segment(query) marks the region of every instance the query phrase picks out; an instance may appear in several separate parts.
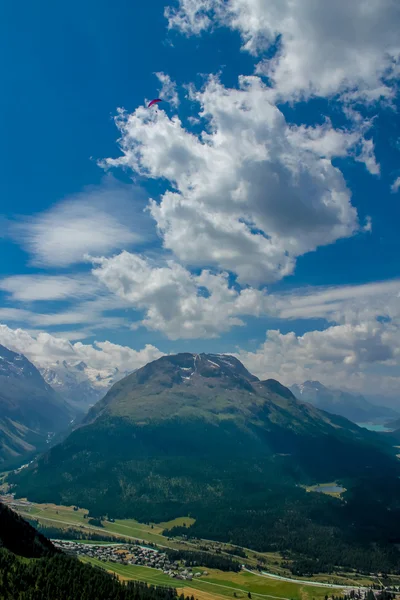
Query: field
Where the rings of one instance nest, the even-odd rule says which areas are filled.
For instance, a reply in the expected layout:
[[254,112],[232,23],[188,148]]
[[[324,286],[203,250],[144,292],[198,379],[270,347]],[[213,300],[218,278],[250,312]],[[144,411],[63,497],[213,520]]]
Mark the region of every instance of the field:
[[[339,499],[341,498],[346,489],[341,486],[336,482],[330,482],[328,483],[324,483],[316,484],[312,486],[302,486],[308,492],[314,492],[323,493]],[[339,488],[340,491],[336,491],[335,488]]]
[[150,584],[179,588],[185,587],[186,593],[193,595],[199,600],[203,598],[232,598],[235,591],[238,598],[247,598],[250,591],[253,598],[268,598],[286,600],[290,599],[297,600],[320,599],[324,598],[327,592],[326,588],[314,586],[300,585],[271,579],[247,572],[235,573],[228,573],[215,570],[209,570],[209,575],[189,582],[184,582],[172,579],[161,572],[151,568],[131,565],[121,565],[113,563],[104,563],[96,559],[85,557],[81,560],[103,568],[118,575],[122,579],[127,580],[132,579],[146,582]]
[[111,535],[126,537],[127,540],[136,540],[154,543],[162,546],[175,548],[180,547],[184,547],[184,544],[169,541],[162,533],[163,529],[186,523],[187,526],[195,521],[188,517],[182,517],[169,522],[148,525],[140,523],[132,519],[122,520],[116,520],[112,522],[105,520],[103,522],[104,527],[97,527],[89,524],[87,519],[88,511],[80,508],[76,510],[72,507],[49,504],[32,504],[29,506],[21,506],[16,508],[20,514],[26,517],[37,519],[45,525],[63,528],[70,527],[74,527],[80,530],[84,530]]

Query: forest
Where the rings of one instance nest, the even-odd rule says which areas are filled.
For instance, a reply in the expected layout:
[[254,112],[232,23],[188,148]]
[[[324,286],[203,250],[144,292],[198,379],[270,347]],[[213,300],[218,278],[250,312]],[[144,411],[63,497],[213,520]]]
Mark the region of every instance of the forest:
[[[229,512],[218,502],[208,512],[198,509],[196,522],[190,528],[176,527],[163,532],[169,536],[183,536],[231,543],[265,552],[278,552],[288,557],[287,566],[297,576],[337,570],[338,566],[355,569],[362,573],[383,572],[400,573],[400,554],[397,546],[400,542],[400,522],[394,520],[394,515],[398,510],[384,512],[373,508],[379,503],[383,503],[393,490],[389,489],[390,481],[377,476],[370,482],[359,480],[357,488],[353,489],[344,502],[319,494],[308,493],[306,501],[292,489],[282,487],[270,492],[268,503],[260,494],[251,507],[243,504],[238,494],[236,503]],[[345,529],[343,523],[349,524]]]
[[186,567],[194,567],[198,565],[212,569],[218,569],[222,571],[226,571],[239,572],[241,568],[240,564],[238,562],[226,557],[216,554],[212,554],[204,552],[198,552],[182,550],[175,550],[165,549],[167,556],[173,561],[184,561]]
[[[60,554],[27,562],[21,560],[13,554],[1,548],[0,553],[0,597],[4,600],[115,600],[173,600],[178,598],[177,590],[151,586],[137,582],[121,583],[117,578],[98,568],[83,564],[74,558]],[[179,600],[186,600],[182,594]]]
[[[162,523],[184,515],[195,518],[195,523],[190,528],[175,528],[164,533],[169,536],[184,535],[223,542],[264,552],[289,552],[295,573],[301,569],[300,559],[308,557],[307,570],[317,573],[340,565],[363,572],[399,572],[400,552],[395,548],[400,542],[400,484],[398,460],[392,457],[386,444],[378,450],[373,443],[355,441],[346,433],[345,439],[319,434],[316,441],[284,428],[271,428],[265,436],[274,453],[262,454],[251,446],[253,438],[242,438],[230,422],[207,432],[205,445],[204,423],[195,419],[148,425],[143,430],[121,419],[104,418],[87,427],[84,439],[81,427],[63,443],[54,448],[33,474],[27,469],[16,475],[8,475],[8,481],[17,497],[27,497],[33,501],[85,506],[90,512],[90,519],[100,519],[105,514],[110,519],[134,518],[140,522]],[[338,481],[347,490],[341,499],[307,491],[301,486],[325,481]],[[106,434],[109,450],[104,454]],[[82,450],[89,442],[91,450]],[[103,491],[99,494],[99,480]]]

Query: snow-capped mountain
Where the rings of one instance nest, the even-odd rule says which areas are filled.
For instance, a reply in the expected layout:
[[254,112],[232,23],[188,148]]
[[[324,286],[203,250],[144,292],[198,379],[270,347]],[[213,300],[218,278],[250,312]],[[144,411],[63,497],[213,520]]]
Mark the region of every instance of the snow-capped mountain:
[[40,373],[49,385],[64,396],[74,407],[84,412],[102,398],[113,384],[130,373],[118,371],[118,368],[96,369],[89,366],[84,361],[76,362],[65,361],[60,361],[44,366],[39,367]]
[[47,387],[36,367],[23,355],[12,351],[5,347],[0,345],[0,376],[13,379],[16,378],[34,383],[40,387],[47,388]]
[[384,419],[392,418],[396,415],[395,411],[385,406],[372,404],[364,396],[346,391],[327,387],[318,381],[309,381],[299,384],[293,384],[290,389],[297,399],[310,403],[322,410],[345,417],[357,423],[377,422]]

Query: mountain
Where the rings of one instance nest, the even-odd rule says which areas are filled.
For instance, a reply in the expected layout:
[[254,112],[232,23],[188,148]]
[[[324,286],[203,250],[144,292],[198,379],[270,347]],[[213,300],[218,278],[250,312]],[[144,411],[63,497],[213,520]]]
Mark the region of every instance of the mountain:
[[[225,541],[266,551],[291,550],[314,558],[316,564],[347,564],[370,569],[371,561],[388,571],[400,555],[385,543],[400,539],[400,464],[395,456],[396,450],[382,437],[347,420],[298,401],[290,390],[274,380],[259,381],[235,357],[223,355],[182,353],[153,361],[115,384],[101,401],[90,409],[80,427],[23,471],[8,478],[16,495],[40,502],[75,504],[89,508],[92,515],[126,518],[132,517],[142,521],[164,521],[180,516],[191,515],[197,520],[184,534]],[[306,493],[303,484],[340,481],[347,490],[344,502],[318,493]]]
[[[163,600],[178,600],[177,590],[164,587],[150,587],[146,584],[135,581],[124,583],[102,569],[83,563],[75,557],[68,556],[56,548],[53,544],[13,511],[0,502],[0,596],[2,600],[74,600],[78,599],[83,600]],[[182,594],[180,598],[190,600]]]
[[356,423],[367,423],[396,417],[396,411],[388,407],[375,405],[367,401],[364,396],[332,388],[328,388],[318,381],[307,381],[302,384],[296,384],[290,387],[290,389],[296,397],[301,401],[310,403],[318,408],[326,411],[330,413],[342,416]]
[[400,430],[400,418],[393,420],[389,420],[386,425],[389,428],[395,430]]
[[67,428],[73,416],[73,409],[46,383],[37,369],[25,356],[11,351],[0,345],[0,466],[5,467],[19,460],[24,456],[29,456],[37,450],[42,450],[53,436]]
[[76,362],[64,360],[38,367],[41,374],[47,383],[54,389],[67,399],[69,403],[77,409],[85,412],[101,398],[115,382],[127,375],[127,373],[122,373],[116,368],[112,368],[99,370],[88,366],[85,362],[81,361]]

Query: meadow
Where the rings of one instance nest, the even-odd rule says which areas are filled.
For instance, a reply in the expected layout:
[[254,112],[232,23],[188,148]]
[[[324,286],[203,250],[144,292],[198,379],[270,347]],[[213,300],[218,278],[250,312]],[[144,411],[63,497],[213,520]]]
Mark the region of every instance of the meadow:
[[312,486],[302,486],[308,492],[314,492],[323,493],[331,496],[337,498],[341,498],[343,493],[346,492],[346,488],[342,487],[336,482],[330,482],[328,483],[319,483]]

